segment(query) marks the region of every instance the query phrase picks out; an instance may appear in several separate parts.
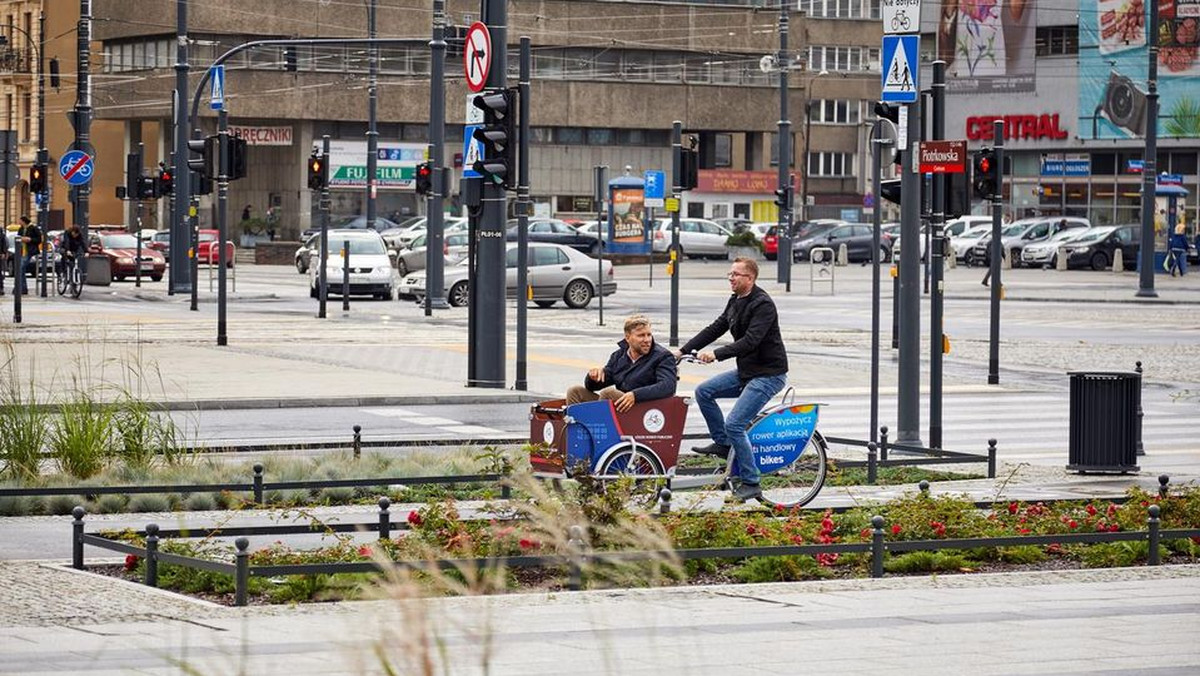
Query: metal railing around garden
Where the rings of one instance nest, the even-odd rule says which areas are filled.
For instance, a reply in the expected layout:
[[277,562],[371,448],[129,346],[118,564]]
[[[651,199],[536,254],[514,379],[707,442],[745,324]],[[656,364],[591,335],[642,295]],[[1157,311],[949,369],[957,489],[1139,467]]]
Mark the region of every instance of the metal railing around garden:
[[[1200,538],[1200,528],[1161,530],[1159,504],[1148,506],[1147,530],[924,540],[887,541],[884,516],[872,516],[871,542],[853,543],[631,551],[593,551],[586,548],[581,525],[568,528],[567,552],[551,554],[445,559],[311,563],[251,566],[248,535],[310,534],[316,532],[377,532],[380,539],[390,538],[393,530],[407,530],[408,523],[392,524],[388,498],[380,498],[378,520],[368,523],[342,523],[316,526],[288,525],[184,529],[166,530],[152,523],[138,533],[146,538],[142,547],[99,534],[85,533],[84,508],[73,509],[72,534],[72,567],[81,570],[85,569],[85,545],[145,559],[143,579],[146,585],[158,587],[158,564],[173,564],[233,576],[235,583],[234,604],[241,607],[248,603],[250,577],[382,572],[405,569],[414,571],[513,568],[539,568],[565,566],[568,572],[567,589],[582,590],[586,571],[590,565],[670,560],[740,559],[754,557],[811,556],[826,554],[863,553],[870,555],[870,576],[883,578],[886,553],[1004,547],[1131,542],[1148,542],[1147,565],[1161,565],[1159,546],[1163,540]],[[232,562],[192,557],[159,550],[163,538],[234,537],[236,550]],[[664,488],[659,513],[669,512],[670,491]],[[1167,497],[1169,478],[1160,476],[1159,496]],[[995,506],[996,502],[975,504]]]

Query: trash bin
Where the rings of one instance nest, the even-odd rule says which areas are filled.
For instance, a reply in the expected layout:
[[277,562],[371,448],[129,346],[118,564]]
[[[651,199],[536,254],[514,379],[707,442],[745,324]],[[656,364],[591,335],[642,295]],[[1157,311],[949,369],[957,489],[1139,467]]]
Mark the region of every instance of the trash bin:
[[1138,434],[1137,410],[1140,397],[1141,376],[1135,372],[1069,372],[1069,462],[1066,469],[1080,473],[1123,473],[1140,471],[1136,461]]
[[112,282],[111,260],[107,257],[102,255],[90,255],[86,257],[86,285],[91,286],[109,286]]

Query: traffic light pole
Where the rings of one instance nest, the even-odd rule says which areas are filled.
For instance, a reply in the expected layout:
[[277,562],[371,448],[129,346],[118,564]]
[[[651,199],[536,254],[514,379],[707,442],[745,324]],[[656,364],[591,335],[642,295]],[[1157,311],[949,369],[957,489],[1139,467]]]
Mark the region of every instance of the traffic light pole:
[[671,273],[670,288],[670,324],[669,345],[676,348],[679,344],[679,285],[681,261],[679,255],[680,203],[682,192],[682,121],[673,121],[672,138],[672,196],[675,201],[675,208],[671,213],[671,241],[669,255]]
[[1004,165],[1004,122],[996,119],[993,125],[993,143],[996,165],[993,175],[997,178],[994,189],[995,193],[992,197],[992,223],[990,265],[990,316],[989,339],[988,384],[999,384],[999,347],[1000,325],[1000,304],[1002,288],[1001,269],[1002,245],[1001,238]]
[[[90,68],[90,51],[92,32],[91,0],[80,0],[80,17],[77,30],[77,91],[75,105],[71,115],[75,130],[75,149],[90,150],[90,126],[92,114]],[[80,229],[84,242],[88,242],[90,219],[90,198],[91,186],[90,181],[74,187],[75,220]],[[81,281],[86,282],[87,266],[83,265],[81,269]]]
[[[135,217],[134,221],[135,247],[135,288],[141,288],[141,270],[142,248],[141,236],[142,222],[142,213],[143,205],[140,195],[133,195]],[[138,170],[137,174],[140,186],[140,180],[142,169],[142,158],[144,158],[144,143],[138,142]]]
[[[944,304],[944,238],[946,178],[945,173],[935,173],[933,177],[932,204],[932,220],[926,258],[931,274],[930,323],[930,373],[929,416],[929,447],[942,449],[943,424],[942,419],[943,362],[944,326],[943,316]],[[932,63],[932,135],[934,141],[943,140],[945,136],[945,99],[946,87],[945,74],[946,62],[938,60]]]
[[[330,209],[328,184],[326,180],[322,185],[319,194],[319,207],[321,218],[320,252],[318,274],[318,295],[319,301],[318,318],[327,318],[328,281],[327,277],[329,213]],[[322,153],[327,164],[330,151],[330,135],[322,135]]]
[[[506,383],[505,370],[506,348],[506,283],[505,276],[506,240],[505,217],[507,194],[504,186],[494,180],[483,180],[482,215],[478,230],[479,243],[476,276],[470,285],[475,291],[476,305],[471,309],[478,314],[478,322],[475,348],[478,361],[475,372],[474,387],[503,388]],[[483,0],[482,17],[491,34],[490,68],[486,86],[493,93],[507,88],[507,0]]]
[[[229,161],[229,136],[227,112],[223,105],[218,111],[218,134],[219,142],[217,190],[218,200],[218,235],[216,244],[218,248],[218,295],[217,346],[224,346],[228,344],[226,314],[227,245],[227,210],[229,179],[228,173]],[[210,249],[209,260],[211,265],[212,258]]]
[[[597,205],[598,212],[606,196],[607,178],[607,165],[595,165],[594,170],[594,200]],[[603,249],[599,248],[597,256],[598,281],[597,296],[599,312],[598,325],[604,327],[604,316],[602,287],[603,281]]]
[[[189,0],[176,0],[177,23],[174,104],[174,132],[175,136],[173,209],[171,215],[169,261],[168,294],[191,291],[193,311],[195,307],[196,290],[194,260],[194,246],[188,247],[192,239],[191,232],[192,194],[191,175],[188,170],[189,148],[187,143],[190,124],[187,115],[187,87],[189,70],[187,29]],[[188,258],[189,250],[193,256]]]
[[530,210],[529,142],[530,126],[529,122],[531,79],[531,38],[523,35],[520,39],[519,72],[519,133],[517,195],[518,241],[518,269],[516,371],[515,389],[521,391],[528,390],[527,371],[527,355],[528,331],[527,324],[528,302],[525,291],[528,284],[528,218]]
[[[44,60],[45,38],[45,14],[44,10],[39,13],[39,45],[37,54],[38,62],[38,139],[37,164],[43,167],[44,172],[49,169],[48,164],[49,159],[45,136],[45,65]],[[50,178],[46,174],[45,179],[46,190],[39,197],[37,215],[37,224],[44,243],[47,239]],[[48,296],[47,250],[43,247],[41,263],[41,280],[40,295],[44,298]]]
[[[1135,297],[1156,297],[1154,272],[1155,237],[1154,212],[1156,201],[1157,173],[1157,128],[1159,95],[1157,90],[1159,51],[1159,6],[1157,2],[1149,2],[1150,21],[1147,34],[1150,41],[1148,52],[1149,57],[1145,119],[1145,146],[1143,157],[1140,244],[1138,256],[1139,287]],[[1168,242],[1173,233],[1167,232]]]
[[444,309],[448,307],[444,295],[441,291],[444,287],[444,258],[443,254],[444,230],[444,200],[448,188],[444,171],[445,95],[445,79],[444,74],[446,45],[444,0],[435,0],[434,7],[432,39],[430,43],[431,61],[430,126],[429,130],[432,189],[428,200],[426,238],[426,268],[427,290],[424,301],[424,316],[432,316],[432,309]]
[[789,14],[789,3],[783,1],[780,5],[779,26],[779,50],[776,64],[779,70],[780,117],[778,123],[777,145],[778,165],[778,187],[782,192],[783,204],[779,206],[778,221],[777,282],[785,284],[787,293],[791,290],[792,244],[790,221],[791,203],[789,185],[791,123],[789,118],[788,97],[788,82],[790,67],[790,56],[788,52]]
[[[897,443],[921,445],[920,432],[920,315],[921,279],[919,246],[904,246],[901,250],[899,265],[899,350]],[[921,134],[920,100],[907,106],[907,147],[902,148],[901,207],[901,241],[919,244],[921,214],[920,175],[915,171],[918,161],[914,148],[918,147]]]
[[[378,144],[377,117],[378,61],[379,52],[377,47],[372,45],[368,49],[368,112],[367,155],[366,220],[368,229],[376,230],[376,211]],[[367,0],[368,39],[376,38],[376,0]],[[432,73],[433,82],[443,84],[437,73]],[[432,221],[428,230],[432,232]],[[431,117],[431,127],[434,122]]]
[[869,441],[878,441],[879,419],[879,393],[881,298],[880,259],[881,241],[881,217],[882,205],[880,199],[882,146],[891,144],[891,140],[881,138],[883,121],[878,118],[873,125],[871,139],[873,163],[872,170],[872,182],[874,194],[878,197],[873,210],[872,299],[872,325]]

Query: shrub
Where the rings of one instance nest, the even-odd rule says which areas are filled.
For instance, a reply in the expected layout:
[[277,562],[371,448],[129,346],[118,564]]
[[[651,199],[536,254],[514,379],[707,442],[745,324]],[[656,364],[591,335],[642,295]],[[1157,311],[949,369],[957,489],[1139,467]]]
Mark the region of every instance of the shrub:
[[733,577],[744,583],[793,581],[832,576],[831,571],[819,565],[813,556],[787,556],[785,557],[759,557],[750,559],[736,568],[732,572]]
[[85,392],[62,405],[59,417],[55,419],[50,431],[50,446],[52,454],[63,472],[80,479],[88,479],[103,470],[112,455],[113,439],[113,427],[112,412],[92,400]]
[[[126,511],[127,499],[125,496],[117,494],[107,494],[99,496],[95,503],[94,509],[97,513],[106,514],[118,513]],[[148,497],[146,496],[135,496],[138,497]]]
[[329,504],[345,504],[351,501],[355,496],[355,491],[353,487],[329,487],[320,490],[319,499]]
[[41,452],[46,430],[48,414],[38,404],[32,381],[27,387],[22,385],[17,376],[15,355],[10,350],[1,370],[9,376],[0,393],[0,475],[26,480],[36,478],[40,473]]
[[[1149,543],[1145,541],[1124,541],[1120,542],[1098,544],[1087,547],[1082,550],[1082,560],[1085,566],[1090,568],[1109,567],[1128,567],[1147,560],[1149,555]],[[1160,560],[1169,554],[1168,548],[1160,544],[1159,549]]]
[[26,496],[0,496],[0,516],[27,516],[36,512],[33,512],[34,506],[30,498]]
[[159,494],[136,494],[131,497],[128,503],[128,511],[133,512],[163,512],[170,511],[170,504],[168,499],[165,495]]
[[753,247],[762,250],[762,244],[755,236],[753,232],[746,230],[745,231],[734,233],[728,236],[726,242],[726,246],[733,247]]
[[82,505],[86,503],[86,497],[79,495],[56,495],[48,497],[46,508],[47,513],[53,515],[66,515],[71,514],[75,506]]
[[210,511],[216,509],[218,502],[214,499],[214,495],[210,493],[195,493],[188,496],[184,501],[185,508],[190,511]]
[[884,562],[884,567],[887,572],[898,573],[933,572],[942,571],[956,571],[967,567],[966,559],[961,554],[954,554],[938,551],[915,551],[898,555],[890,558]]

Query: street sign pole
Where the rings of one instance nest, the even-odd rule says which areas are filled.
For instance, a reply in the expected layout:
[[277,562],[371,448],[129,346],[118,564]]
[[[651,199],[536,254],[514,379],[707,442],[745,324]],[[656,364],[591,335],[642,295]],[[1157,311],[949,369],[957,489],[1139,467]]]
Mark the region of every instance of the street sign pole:
[[[607,165],[596,165],[594,169],[594,200],[597,206],[598,220],[602,219],[602,208],[607,192]],[[603,284],[603,248],[597,252],[598,270],[598,278],[597,296],[599,311],[598,326],[604,326],[603,296],[602,290]]]
[[[919,246],[903,246],[900,253],[899,270],[900,297],[899,302],[899,345],[897,442],[921,446],[920,431],[920,307],[921,285]],[[903,150],[901,189],[901,241],[916,243],[920,237],[920,175],[917,171],[917,153],[913,150],[918,146],[920,134],[919,103],[908,104],[908,145]]]
[[[879,396],[881,285],[880,273],[881,225],[881,206],[877,200],[873,208],[872,301],[872,318],[870,420],[869,441],[878,442],[879,418]],[[873,124],[871,139],[873,163],[872,172],[872,182],[874,194],[879,198],[881,185],[881,154],[883,145],[891,145],[890,140],[881,138],[883,120],[879,119]]]
[[517,355],[515,389],[521,391],[527,390],[528,299],[526,293],[528,282],[528,218],[530,210],[529,159],[531,68],[531,38],[523,35],[520,39],[519,74],[519,131],[517,197],[518,237],[518,279],[517,314]]
[[[71,116],[75,131],[75,140],[74,149],[90,151],[90,126],[92,115],[90,65],[92,31],[91,0],[80,0],[80,17],[77,30],[77,88],[75,105]],[[90,181],[75,186],[75,222],[79,226],[84,243],[88,241],[90,221]],[[86,282],[87,266],[83,265],[80,270],[81,284]]]
[[675,207],[671,212],[671,243],[669,248],[670,284],[670,323],[669,346],[676,348],[679,344],[679,284],[681,260],[679,256],[680,203],[682,192],[682,122],[677,120],[673,122],[672,137],[672,196]]
[[434,309],[445,309],[447,305],[444,294],[440,291],[444,285],[444,258],[443,254],[444,228],[444,202],[448,189],[443,168],[444,164],[445,112],[445,21],[444,0],[434,0],[433,35],[430,43],[431,53],[431,85],[430,108],[430,161],[432,169],[432,188],[427,211],[427,237],[426,264],[428,287],[439,291],[425,293],[424,316],[432,316]]
[[[226,302],[227,250],[226,243],[228,231],[227,222],[227,210],[229,179],[228,173],[229,161],[229,134],[226,108],[222,106],[218,112],[218,134],[219,140],[217,192],[218,196],[218,236],[216,244],[219,248],[218,259],[218,301],[217,346],[224,346],[228,344],[226,317]],[[212,257],[210,249],[209,261],[211,266]]]
[[[318,276],[318,293],[319,301],[318,318],[327,318],[328,285],[327,268],[329,252],[328,245],[329,211],[330,210],[328,181],[325,180],[319,192],[319,206],[321,222],[320,249]],[[329,168],[330,148],[330,135],[322,135],[322,154],[327,172]]]
[[[938,172],[933,174],[933,194],[931,236],[926,258],[931,267],[932,279],[930,305],[930,378],[929,411],[929,443],[931,448],[942,448],[942,410],[944,331],[943,321],[944,307],[944,240],[946,173]],[[932,63],[932,95],[933,141],[941,141],[945,135],[945,61],[937,60]],[[962,158],[966,162],[966,153],[962,152]]]
[[[476,275],[469,286],[476,291],[474,311],[478,313],[479,321],[477,328],[476,343],[478,362],[475,374],[475,387],[502,388],[506,385],[506,283],[505,279],[506,239],[505,217],[507,196],[504,186],[492,180],[483,180],[482,215],[478,229],[479,243]],[[507,0],[483,0],[483,23],[487,25],[490,37],[491,53],[485,57],[489,64],[486,86],[493,91],[507,88]]]
[[192,195],[191,174],[188,167],[189,152],[187,142],[191,122],[188,117],[186,108],[189,65],[188,57],[187,14],[189,0],[176,0],[177,19],[174,106],[174,206],[170,229],[168,294],[192,292],[195,282],[190,259],[186,256],[191,238],[191,199]]
[[996,164],[995,174],[998,178],[995,189],[998,194],[992,196],[992,222],[990,266],[991,270],[989,341],[988,384],[999,384],[999,345],[1000,323],[1000,303],[1002,287],[1001,272],[1001,260],[1002,252],[1001,231],[1004,155],[1004,124],[1002,120],[995,120],[993,128],[993,146]]

